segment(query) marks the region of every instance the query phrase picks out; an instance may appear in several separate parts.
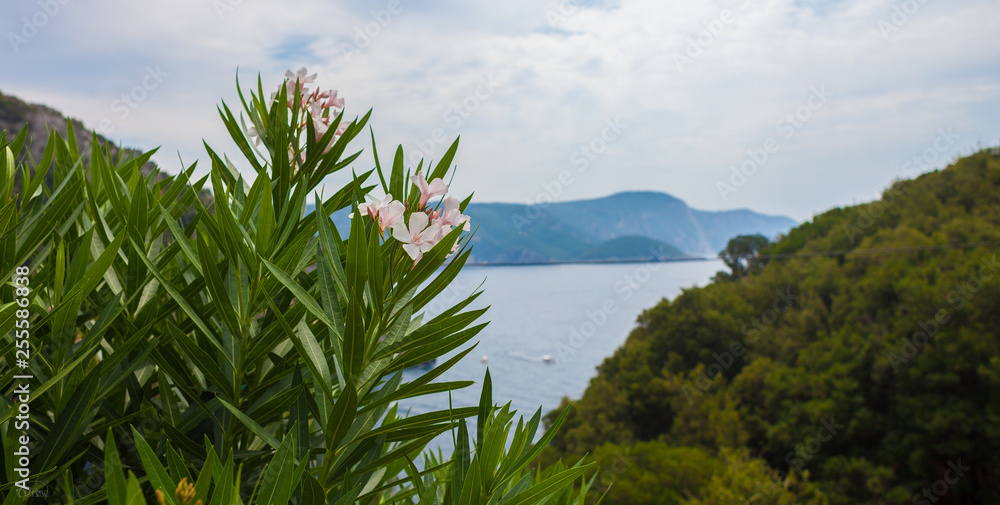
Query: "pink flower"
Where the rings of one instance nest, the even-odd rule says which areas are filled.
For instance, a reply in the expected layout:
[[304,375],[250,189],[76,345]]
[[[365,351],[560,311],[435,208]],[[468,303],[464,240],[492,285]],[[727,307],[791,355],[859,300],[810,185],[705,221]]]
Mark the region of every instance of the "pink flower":
[[448,188],[441,178],[434,179],[429,184],[422,174],[411,176],[411,182],[417,186],[421,193],[419,204],[419,208],[423,208],[426,204],[428,200],[434,196],[447,194]]
[[403,243],[403,249],[416,263],[422,258],[423,254],[431,249],[440,239],[440,224],[436,223],[428,224],[430,219],[428,215],[422,212],[414,212],[410,217],[408,227],[404,227],[402,219],[393,227],[393,237]]
[[308,73],[305,67],[302,67],[294,73],[290,70],[286,71],[285,76],[287,81],[291,86],[289,86],[289,92],[291,92],[295,89],[292,86],[297,85],[301,89],[305,89],[303,85],[315,82],[317,74],[307,75]]
[[344,99],[338,97],[338,90],[331,90],[328,97],[326,101],[323,105],[326,108],[334,108],[339,109],[344,107],[345,103]]
[[397,226],[402,223],[405,207],[400,201],[392,200],[392,195],[387,195],[382,201],[363,203],[359,205],[359,211],[367,213],[369,217],[377,222],[380,230],[383,231],[388,228]]
[[301,100],[306,101],[308,89],[304,86],[314,82],[318,74],[307,75],[308,73],[305,67],[301,67],[299,70],[293,73],[290,69],[285,73],[288,105],[291,109],[294,105],[295,92],[297,88],[302,96]]
[[461,213],[460,208],[460,203],[458,199],[454,197],[447,197],[444,201],[442,210],[436,212],[437,222],[444,227],[448,227],[464,225],[463,228],[464,231],[470,231],[470,217]]
[[305,67],[301,67],[299,70],[294,73],[290,70],[287,70],[285,74],[286,79],[297,81],[302,84],[313,83],[318,75],[316,74],[308,75],[307,69]]

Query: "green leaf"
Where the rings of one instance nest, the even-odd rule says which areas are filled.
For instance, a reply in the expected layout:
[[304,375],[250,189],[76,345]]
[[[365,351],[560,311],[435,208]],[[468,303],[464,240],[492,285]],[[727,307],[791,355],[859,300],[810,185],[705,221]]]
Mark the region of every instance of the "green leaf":
[[322,486],[316,478],[306,471],[300,484],[302,489],[300,505],[326,505],[326,497]]
[[295,430],[290,430],[288,434],[280,444],[265,471],[261,481],[261,486],[257,498],[257,503],[264,504],[287,504],[297,484],[291,479],[295,469],[294,456],[296,443],[295,436]]
[[454,443],[453,460],[454,460],[453,475],[453,486],[455,503],[458,503],[461,491],[464,487],[464,480],[469,471],[472,458],[467,423],[464,419],[459,421],[457,438]]
[[177,505],[174,494],[177,484],[171,477],[158,458],[156,454],[150,447],[143,436],[132,426],[133,439],[139,452],[140,458],[153,489],[157,489],[162,491],[166,502],[171,505]]
[[445,177],[457,152],[460,139],[458,136],[455,141],[450,146],[429,176],[427,178],[428,182],[436,178],[441,178]]
[[272,198],[271,186],[265,175],[259,175],[257,176],[265,180],[261,187],[260,201],[256,226],[256,246],[258,253],[263,257],[268,257],[269,246],[275,226],[275,216]]
[[266,443],[272,447],[277,449],[280,443],[272,434],[231,404],[220,398],[216,398],[220,403],[236,417],[236,419],[253,432],[257,436]]
[[44,443],[36,458],[40,463],[37,468],[44,471],[63,461],[63,455],[72,448],[85,428],[86,420],[94,414],[93,405],[93,399],[99,383],[99,377],[95,374],[87,374],[83,382],[70,394],[68,402],[56,418],[53,428],[44,439]]
[[212,481],[214,479],[222,478],[229,479],[230,475],[221,475],[217,478],[215,474],[222,469],[218,466],[218,459],[213,448],[209,445],[209,449],[204,460],[205,462],[200,471],[195,486],[195,496],[200,499],[205,503],[209,492]]
[[383,434],[390,434],[394,432],[409,428],[426,428],[432,425],[437,424],[451,422],[476,415],[479,410],[474,407],[467,407],[463,408],[457,408],[449,410],[435,411],[404,418],[381,426],[362,435],[358,440],[374,437]]
[[546,497],[567,487],[572,485],[573,481],[581,477],[590,469],[592,465],[587,465],[567,469],[552,475],[542,481],[538,482],[527,490],[511,498],[504,501],[504,505],[524,505],[538,503],[542,503]]
[[317,393],[316,398],[322,415],[326,415],[329,411],[329,405],[334,402],[327,403],[326,399],[331,398],[333,385],[325,354],[304,320],[299,323],[293,336],[294,341],[302,356],[307,362],[307,366],[313,373],[315,388],[324,391],[330,391],[330,395]]
[[335,451],[341,441],[347,433],[354,421],[357,411],[357,395],[353,387],[347,387],[343,389],[326,423],[324,431],[327,449],[330,451]]
[[126,505],[147,505],[138,480],[134,474],[130,470],[126,491]]
[[[311,359],[307,359],[309,355],[314,352],[306,348],[312,345],[312,343],[303,341],[301,337],[307,337],[313,333],[301,334],[293,330],[289,325],[285,317],[274,302],[267,293],[263,293],[277,321],[286,334],[295,336],[300,338],[292,338],[292,343],[303,358],[313,377],[317,384],[329,383],[330,379],[328,370],[324,373],[322,368]],[[331,388],[317,388],[331,405],[335,402]]]
[[112,430],[109,428],[105,446],[105,460],[104,473],[105,477],[108,505],[127,505],[127,500],[128,490],[126,486],[124,469],[119,458],[118,452],[113,435]]
[[234,390],[235,386],[227,376],[223,372],[219,365],[218,361],[202,349],[186,334],[177,328],[173,323],[168,320],[164,323],[169,333],[183,351],[186,357],[194,362],[200,372],[204,374],[215,385],[222,391],[231,392]]
[[[562,412],[556,421],[549,428],[539,441],[532,446],[531,450],[519,457],[511,463],[505,462],[500,467],[499,472],[502,478],[512,475],[519,471],[538,458],[555,436],[567,417],[569,410],[569,406]],[[533,425],[538,421],[533,420]]]
[[[185,313],[213,346],[225,356],[225,351],[215,335],[204,322],[199,312],[194,309],[186,300],[185,296],[173,286],[158,268],[156,268],[144,254],[140,254],[139,258],[146,263],[147,267],[169,294],[172,301],[178,304]],[[235,366],[230,360],[229,365],[235,368]],[[132,247],[137,247],[135,243]]]
[[478,409],[477,434],[477,454],[482,452],[484,441],[484,430],[488,422],[493,407],[492,394],[492,382],[488,366],[487,368],[483,383],[481,397]]
[[364,357],[366,346],[365,322],[363,305],[365,300],[364,293],[367,280],[367,241],[364,220],[357,206],[354,204],[354,217],[351,221],[351,231],[347,244],[347,264],[346,275],[348,290],[348,310],[345,316],[345,330],[343,346],[343,363],[348,380],[355,381],[359,376],[364,367]]
[[8,147],[4,147],[2,152],[0,152],[0,186],[5,192],[5,199],[9,198],[10,192],[8,187],[13,180],[16,166],[13,151]]
[[327,319],[326,315],[313,296],[308,293],[293,279],[280,269],[266,260],[261,260],[265,266],[296,298],[301,303],[315,316],[322,322],[328,326],[332,326],[333,322]]
[[216,263],[217,254],[213,254],[205,241],[204,236],[199,236],[196,240],[202,269],[207,286],[212,297],[213,305],[231,332],[235,334],[240,334],[242,330],[239,318],[228,290],[223,282],[222,275]]
[[168,211],[162,205],[159,205],[160,212],[171,233],[173,238],[177,243],[190,264],[196,269],[199,274],[202,274],[201,267],[201,262],[197,253],[182,229]]

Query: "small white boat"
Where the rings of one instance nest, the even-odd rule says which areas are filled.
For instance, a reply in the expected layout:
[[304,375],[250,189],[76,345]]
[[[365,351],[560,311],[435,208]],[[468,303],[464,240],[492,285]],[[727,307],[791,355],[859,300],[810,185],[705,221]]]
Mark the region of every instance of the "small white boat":
[[543,363],[550,364],[554,363],[554,358],[550,355],[543,355],[541,359]]

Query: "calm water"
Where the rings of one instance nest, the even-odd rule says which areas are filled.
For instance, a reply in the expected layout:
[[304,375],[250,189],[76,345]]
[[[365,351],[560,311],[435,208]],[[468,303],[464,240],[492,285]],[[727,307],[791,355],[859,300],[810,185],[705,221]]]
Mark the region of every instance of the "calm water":
[[[492,267],[468,267],[459,275],[450,288],[426,308],[427,315],[433,317],[471,293],[482,283],[484,292],[475,303],[476,307],[492,306],[483,318],[492,322],[476,337],[480,342],[474,351],[441,377],[438,381],[475,380],[475,385],[453,393],[453,406],[478,406],[482,380],[488,366],[492,377],[494,402],[502,404],[512,400],[514,408],[527,419],[541,406],[544,413],[556,407],[563,396],[578,398],[596,372],[595,367],[624,342],[640,313],[665,297],[673,299],[683,288],[705,285],[716,271],[725,269],[720,261],[603,265],[571,265]],[[435,395],[400,402],[400,412],[410,408],[411,415],[447,408],[448,395]],[[425,372],[407,369],[403,380],[411,380]],[[552,357],[552,363],[542,362],[545,355]]]

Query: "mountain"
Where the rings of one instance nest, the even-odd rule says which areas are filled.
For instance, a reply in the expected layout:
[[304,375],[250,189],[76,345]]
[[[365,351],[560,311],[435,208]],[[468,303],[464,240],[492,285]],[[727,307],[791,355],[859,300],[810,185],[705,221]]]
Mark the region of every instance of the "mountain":
[[576,258],[580,260],[630,260],[645,259],[653,255],[661,257],[682,257],[685,253],[670,245],[644,236],[628,235],[607,240],[589,249]]
[[[85,160],[89,160],[92,139],[92,135],[79,120],[65,117],[59,112],[42,104],[31,104],[11,95],[6,95],[0,92],[0,130],[6,130],[9,138],[19,133],[22,128],[27,124],[27,137],[29,141],[29,153],[36,159],[41,159],[49,131],[53,129],[65,138],[68,132],[68,125],[71,125],[80,150],[84,153]],[[97,138],[102,145],[107,145],[115,157],[120,149],[98,134]],[[149,162],[143,170],[147,175],[155,170],[155,165]],[[126,148],[124,154],[137,157],[141,152]],[[19,181],[15,181],[15,189],[19,187]]]
[[957,504],[1000,504],[1000,232],[1000,148],[990,148],[959,159],[947,168],[895,183],[877,201],[823,212],[762,250],[761,270],[736,280],[723,277],[704,287],[690,289],[643,312],[624,344],[602,363],[580,400],[568,401],[545,417],[550,425],[568,405],[569,415],[540,462],[586,456],[605,469],[615,469],[606,504],[681,504],[791,503],[812,505]]
[[[538,213],[563,225],[559,228],[591,244],[625,236],[643,236],[670,244],[687,253],[697,255],[714,255],[725,247],[729,239],[738,235],[759,233],[772,238],[796,225],[795,221],[786,217],[762,215],[749,210],[703,211],[690,208],[684,201],[665,193],[645,191],[619,193],[596,199],[561,202],[533,207],[521,205],[509,210],[507,218],[509,230],[521,234],[536,234],[548,232],[550,228],[547,219],[531,219]],[[469,214],[475,217],[480,206],[470,206]]]
[[473,262],[497,262],[632,259],[646,259],[670,257],[714,255],[725,247],[729,239],[738,235],[759,233],[772,238],[790,229],[796,222],[786,217],[764,215],[748,210],[739,210],[711,212],[692,209],[683,201],[668,194],[656,192],[624,192],[597,199],[571,201],[532,206],[520,204],[471,203],[466,212],[479,228],[474,239]]
[[[759,233],[772,238],[789,230],[796,222],[788,217],[763,215],[749,210],[703,211],[690,208],[685,202],[668,194],[655,192],[624,192],[601,198],[534,205],[507,203],[471,203],[465,212],[471,217],[475,234],[472,240],[475,246],[470,259],[470,263],[528,263],[570,261],[599,261],[673,258],[687,256],[715,256],[734,236]],[[339,230],[349,230],[348,212],[344,211],[333,216]]]

